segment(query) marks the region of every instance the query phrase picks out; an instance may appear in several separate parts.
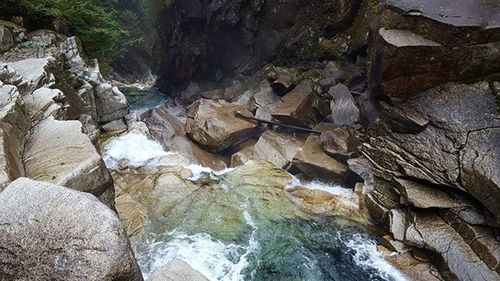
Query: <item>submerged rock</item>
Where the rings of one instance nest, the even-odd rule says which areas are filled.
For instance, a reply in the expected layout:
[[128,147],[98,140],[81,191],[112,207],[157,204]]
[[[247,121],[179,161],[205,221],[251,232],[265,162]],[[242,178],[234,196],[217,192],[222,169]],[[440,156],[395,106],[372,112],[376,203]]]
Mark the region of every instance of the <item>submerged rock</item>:
[[258,130],[257,123],[234,116],[237,112],[245,116],[252,117],[254,115],[244,107],[239,105],[227,103],[223,101],[216,101],[201,99],[190,106],[187,116],[186,129],[186,134],[192,139],[201,145],[213,152],[219,152],[239,143],[255,135]]
[[146,281],[208,281],[210,280],[197,271],[193,269],[186,263],[180,260],[175,260],[170,262],[166,265],[154,271],[151,275]]
[[56,185],[20,178],[9,185],[0,195],[0,242],[3,246],[0,250],[0,274],[3,278],[19,280],[47,279],[72,280],[143,280],[125,232],[116,214],[90,194],[82,193]]

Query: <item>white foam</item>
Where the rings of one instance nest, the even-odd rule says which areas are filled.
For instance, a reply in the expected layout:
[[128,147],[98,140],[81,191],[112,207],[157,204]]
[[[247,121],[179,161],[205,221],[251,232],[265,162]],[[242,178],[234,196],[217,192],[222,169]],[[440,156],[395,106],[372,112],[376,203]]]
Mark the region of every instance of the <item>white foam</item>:
[[120,162],[127,161],[127,166],[133,168],[150,168],[157,165],[162,157],[177,154],[173,152],[166,152],[159,143],[149,139],[144,135],[136,132],[132,132],[121,136],[113,138],[103,149],[103,158],[106,164],[109,169],[116,170],[119,168]]
[[[375,270],[375,274],[386,280],[407,281],[407,277],[397,269],[384,259],[383,255],[378,251],[376,242],[362,234],[354,234],[348,236],[350,238],[344,239],[339,235],[339,240],[343,242],[347,247],[351,249],[354,261],[358,266]],[[371,280],[378,276],[371,276]]]
[[285,188],[286,189],[292,189],[298,186],[301,186],[309,189],[326,191],[334,195],[342,196],[345,195],[349,195],[353,193],[353,191],[352,190],[338,185],[320,182],[321,181],[302,182],[297,178],[296,177],[292,177],[292,179]]
[[188,169],[192,172],[193,176],[188,179],[192,181],[196,181],[198,180],[205,174],[206,174],[212,177],[215,176],[220,176],[230,172],[234,170],[236,168],[226,168],[222,170],[216,171],[208,167],[206,167],[196,164],[191,164],[183,167],[187,169]]
[[138,255],[138,259],[145,279],[155,270],[163,266],[176,259],[181,260],[187,263],[194,269],[198,271],[212,281],[238,281],[244,279],[243,271],[249,266],[248,256],[257,251],[259,247],[255,234],[257,227],[246,210],[243,214],[246,221],[252,228],[252,232],[247,247],[230,243],[227,244],[204,233],[189,235],[181,231],[174,231],[168,234],[171,238],[164,242],[152,243],[148,244],[145,256]]

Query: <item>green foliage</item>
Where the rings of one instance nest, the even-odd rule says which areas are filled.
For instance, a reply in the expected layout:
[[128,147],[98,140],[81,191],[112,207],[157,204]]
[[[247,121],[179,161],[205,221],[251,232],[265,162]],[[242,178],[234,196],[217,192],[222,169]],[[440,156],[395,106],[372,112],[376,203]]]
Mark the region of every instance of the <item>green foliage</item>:
[[104,62],[109,61],[119,56],[128,48],[141,43],[146,14],[143,8],[152,9],[147,12],[159,13],[154,10],[157,4],[163,2],[159,0],[1,0],[0,7],[0,16],[9,19],[15,16],[22,16],[28,28],[51,28],[55,19],[72,34],[79,36],[87,53],[91,56],[99,59]]

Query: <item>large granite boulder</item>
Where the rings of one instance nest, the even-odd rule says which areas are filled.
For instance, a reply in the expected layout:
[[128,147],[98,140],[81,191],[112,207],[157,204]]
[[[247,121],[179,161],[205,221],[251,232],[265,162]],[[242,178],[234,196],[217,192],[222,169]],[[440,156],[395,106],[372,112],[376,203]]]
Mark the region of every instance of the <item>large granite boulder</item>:
[[208,281],[210,280],[197,271],[193,269],[190,265],[180,260],[175,260],[170,262],[166,265],[156,270],[148,277],[147,281]]
[[49,117],[34,127],[27,142],[23,156],[24,165],[27,177],[37,180],[44,181],[68,187],[75,190],[92,193],[96,196],[104,195],[113,190],[113,186],[112,179],[100,155],[87,136],[82,131],[82,124],[78,121],[57,121],[53,117]]
[[180,153],[195,163],[218,170],[224,169],[226,166],[226,161],[225,157],[207,151],[186,136],[185,125],[177,118],[170,114],[167,106],[162,106],[162,107],[150,110],[141,116],[153,138],[157,140],[167,151],[171,150]]
[[236,104],[232,104],[222,101],[216,101],[201,99],[191,105],[188,112],[185,131],[187,135],[196,142],[213,152],[219,152],[237,144],[247,139],[256,135],[258,131],[258,127],[256,122],[250,121],[236,116],[235,114],[239,113],[245,116],[253,117],[253,114],[244,107]]
[[22,154],[24,149],[25,139],[31,127],[31,123],[29,117],[26,107],[16,87],[11,85],[3,85],[0,80],[0,169],[0,190],[12,180],[24,175],[24,170],[22,160]]
[[9,185],[0,195],[0,242],[2,246],[0,250],[0,275],[6,280],[142,280],[142,276],[136,262],[126,234],[116,214],[90,194],[74,191],[58,185],[34,181],[26,178],[20,178]]
[[56,60],[52,57],[46,57],[42,58],[28,58],[12,62],[7,63],[7,65],[16,71],[23,79],[17,85],[21,94],[29,94],[39,88],[43,86],[49,86],[53,84],[55,79],[53,75],[47,70],[50,63]]
[[330,110],[325,102],[313,91],[312,84],[309,80],[303,80],[302,82],[282,98],[282,104],[272,111],[272,116],[278,120],[289,124],[306,127],[312,127],[316,124],[322,121],[330,114]]
[[52,89],[43,87],[36,90],[30,95],[26,95],[23,99],[25,103],[30,117],[33,122],[39,121],[50,116],[52,116],[57,119],[63,119],[64,115],[64,110],[59,102],[63,100],[64,95],[61,91],[57,89]]
[[386,2],[380,17],[379,24],[374,24],[371,32],[370,47],[370,87],[372,93],[385,95],[393,97],[408,98],[422,91],[450,81],[462,81],[475,78],[481,78],[491,73],[500,72],[500,7],[492,2],[476,0],[460,0],[451,2],[444,0],[424,0],[420,1],[406,0],[392,0]]

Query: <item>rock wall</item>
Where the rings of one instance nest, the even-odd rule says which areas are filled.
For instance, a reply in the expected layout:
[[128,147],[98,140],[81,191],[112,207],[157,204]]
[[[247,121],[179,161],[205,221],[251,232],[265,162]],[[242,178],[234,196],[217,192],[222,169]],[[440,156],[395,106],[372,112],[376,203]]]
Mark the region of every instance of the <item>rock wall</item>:
[[451,280],[500,280],[499,208],[500,196],[500,119],[497,100],[498,92],[495,88],[500,70],[500,7],[492,2],[472,1],[426,1],[392,0],[384,3],[377,21],[372,26],[369,44],[369,93],[375,103],[379,119],[368,127],[366,139],[361,148],[362,154],[372,163],[373,184],[367,184],[366,205],[375,220],[386,227],[395,240],[433,252],[435,263],[439,265],[443,278]]
[[288,0],[284,1],[270,0],[245,1],[233,0],[215,1],[205,0],[190,0],[186,1],[166,1],[164,9],[159,18],[158,29],[160,40],[159,48],[154,56],[159,58],[158,65],[161,86],[167,87],[195,79],[215,81],[257,71],[266,62],[293,64],[302,61],[315,60],[336,49],[336,44],[322,39],[330,39],[336,31],[349,27],[362,1],[354,1],[338,0],[332,1],[318,0],[306,1]]

